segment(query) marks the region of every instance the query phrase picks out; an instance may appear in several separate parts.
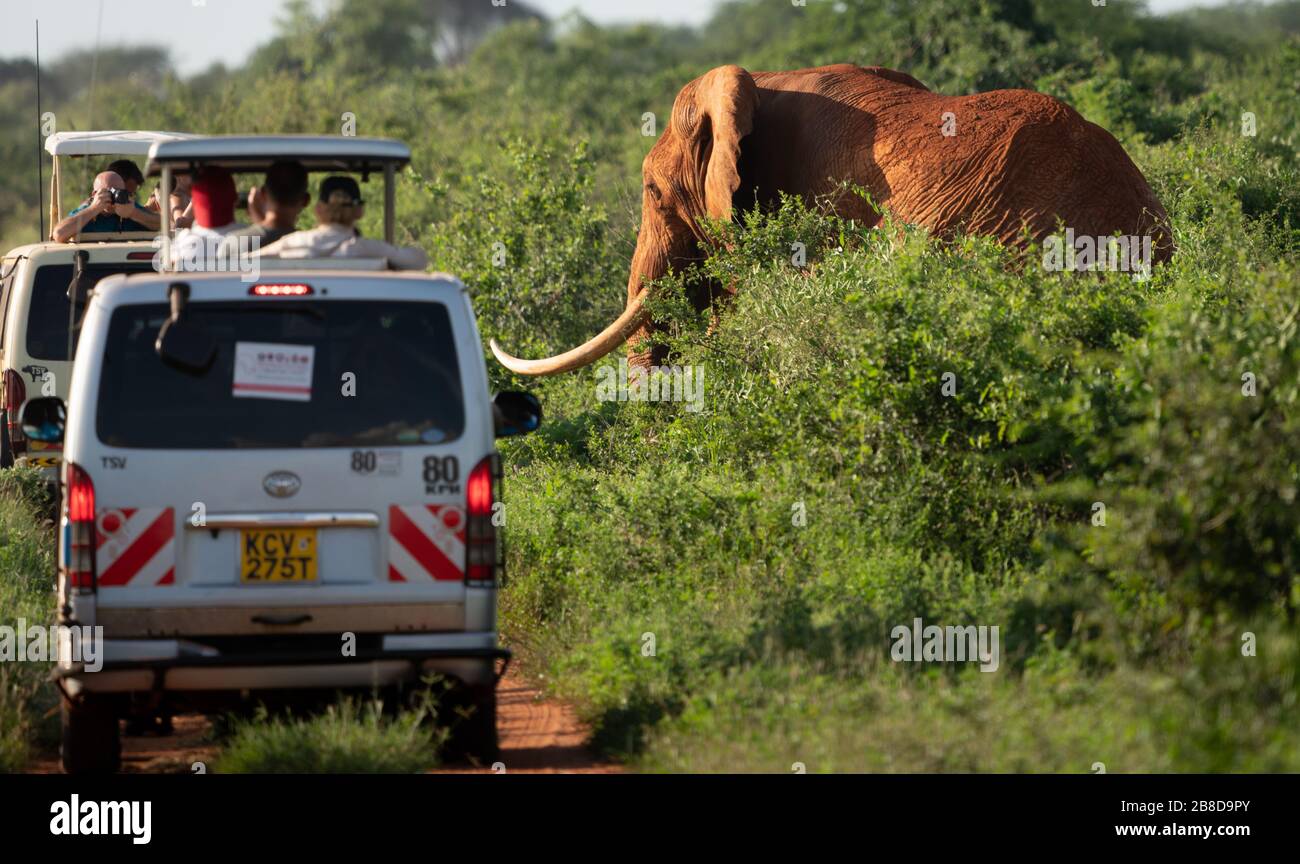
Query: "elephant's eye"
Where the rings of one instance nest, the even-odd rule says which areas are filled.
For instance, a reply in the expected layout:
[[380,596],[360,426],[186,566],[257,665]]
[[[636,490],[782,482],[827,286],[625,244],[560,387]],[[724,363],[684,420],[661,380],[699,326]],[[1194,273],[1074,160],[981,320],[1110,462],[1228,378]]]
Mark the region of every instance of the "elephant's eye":
[[646,184],[645,188],[647,189],[657,202],[662,202],[662,195],[656,184],[652,182]]

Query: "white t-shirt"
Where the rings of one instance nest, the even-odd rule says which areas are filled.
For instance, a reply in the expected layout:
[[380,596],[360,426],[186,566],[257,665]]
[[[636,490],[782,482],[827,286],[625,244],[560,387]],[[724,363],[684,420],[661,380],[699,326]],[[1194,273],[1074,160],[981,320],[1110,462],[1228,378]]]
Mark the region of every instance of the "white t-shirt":
[[354,258],[383,258],[388,260],[390,266],[395,269],[424,270],[428,264],[427,255],[421,248],[410,246],[397,246],[375,239],[358,236],[352,227],[333,224],[324,224],[312,229],[294,232],[263,248],[257,254],[268,257],[287,258],[314,258],[331,257]]
[[237,270],[237,262],[226,264],[227,254],[218,252],[221,246],[222,240],[228,233],[247,227],[241,223],[233,222],[223,226],[211,227],[196,225],[178,232],[171,244],[172,269],[190,272]]

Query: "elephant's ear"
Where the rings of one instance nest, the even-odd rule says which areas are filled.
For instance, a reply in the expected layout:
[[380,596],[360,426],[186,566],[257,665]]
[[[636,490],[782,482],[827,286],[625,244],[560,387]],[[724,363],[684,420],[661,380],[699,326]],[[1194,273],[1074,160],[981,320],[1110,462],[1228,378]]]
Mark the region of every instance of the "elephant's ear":
[[711,218],[724,220],[731,219],[733,195],[740,185],[739,164],[741,139],[751,131],[758,99],[757,86],[749,73],[738,65],[727,65],[710,70],[682,92],[674,109],[673,121],[686,140],[692,143],[702,176],[705,209]]

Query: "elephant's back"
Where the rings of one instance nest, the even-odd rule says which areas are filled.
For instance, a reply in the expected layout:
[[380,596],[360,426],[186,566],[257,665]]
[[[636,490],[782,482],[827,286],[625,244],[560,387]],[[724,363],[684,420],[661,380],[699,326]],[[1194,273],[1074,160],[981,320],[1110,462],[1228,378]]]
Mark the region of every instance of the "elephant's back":
[[1031,234],[1037,241],[1057,230],[1057,224],[1074,229],[1075,234],[1096,237],[1115,235],[1137,236],[1152,234],[1156,261],[1168,260],[1173,249],[1167,214],[1139,168],[1111,132],[1085,119],[1067,104],[1044,94],[1033,93],[1032,103],[1052,106],[1018,126],[1006,145],[1006,168],[1002,181],[1005,195],[1017,195],[1026,190],[1036,190],[1025,216]]
[[758,87],[771,90],[813,92],[832,98],[847,101],[864,90],[901,86],[911,90],[930,92],[924,84],[910,74],[881,66],[861,66],[853,64],[842,63],[796,70],[770,72],[766,71],[754,72],[750,74]]
[[1165,211],[1136,165],[1109,131],[1087,121],[1066,103],[1045,94],[1022,90],[998,90],[961,97],[941,97],[934,103],[917,107],[938,117],[894,118],[901,128],[919,129],[925,140],[886,141],[884,149],[912,155],[897,166],[892,153],[878,153],[891,187],[890,207],[902,219],[923,224],[939,233],[966,232],[991,235],[1012,246],[1021,243],[1026,233],[1037,241],[1057,230],[1058,223],[1080,235],[1095,236],[1156,234],[1157,261],[1165,259],[1171,250]]

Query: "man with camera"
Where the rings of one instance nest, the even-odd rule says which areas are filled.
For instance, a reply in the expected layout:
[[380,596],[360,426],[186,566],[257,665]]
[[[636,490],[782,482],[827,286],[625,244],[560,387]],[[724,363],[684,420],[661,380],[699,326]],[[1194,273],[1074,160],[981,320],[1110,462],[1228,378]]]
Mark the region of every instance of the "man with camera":
[[157,230],[159,223],[159,215],[138,205],[122,177],[117,172],[105,171],[95,177],[91,196],[54,227],[50,236],[57,242],[72,242],[80,233],[99,232],[143,232]]

